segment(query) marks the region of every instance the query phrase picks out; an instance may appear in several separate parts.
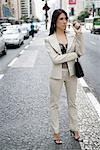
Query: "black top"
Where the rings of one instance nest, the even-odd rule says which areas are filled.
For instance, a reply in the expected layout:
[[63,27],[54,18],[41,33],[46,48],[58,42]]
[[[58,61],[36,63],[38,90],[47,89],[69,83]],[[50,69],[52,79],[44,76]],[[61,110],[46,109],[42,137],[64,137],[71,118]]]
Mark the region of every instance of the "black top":
[[[65,44],[65,45],[61,43],[59,43],[61,50],[62,54],[65,54],[67,51],[68,44]],[[67,68],[67,62],[63,63],[62,64],[62,68]]]

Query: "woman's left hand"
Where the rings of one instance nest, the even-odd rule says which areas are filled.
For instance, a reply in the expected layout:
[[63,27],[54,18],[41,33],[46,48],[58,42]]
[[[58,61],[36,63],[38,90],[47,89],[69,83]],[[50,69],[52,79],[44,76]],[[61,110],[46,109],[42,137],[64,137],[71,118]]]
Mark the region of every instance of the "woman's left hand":
[[75,33],[77,34],[81,33],[82,29],[81,25],[80,25],[77,21],[73,27]]

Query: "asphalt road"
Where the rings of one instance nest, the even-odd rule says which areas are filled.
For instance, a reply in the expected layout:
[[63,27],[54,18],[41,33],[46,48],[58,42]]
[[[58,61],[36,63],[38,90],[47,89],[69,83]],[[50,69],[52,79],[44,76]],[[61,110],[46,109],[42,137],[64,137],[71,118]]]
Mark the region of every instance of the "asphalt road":
[[89,33],[91,32],[86,32],[85,35],[85,55],[81,58],[81,62],[84,69],[85,75],[85,77],[84,78],[90,88],[95,96],[98,100],[100,103],[100,35],[94,34]]
[[[99,43],[100,39],[100,35],[91,34],[90,32],[86,32],[84,33],[85,35],[85,55],[81,58],[81,62],[84,70],[85,76],[84,78],[91,90],[95,96],[98,100],[100,103],[100,41]],[[29,45],[31,40],[32,40],[31,36],[29,39],[25,40],[24,39],[24,44],[19,48],[9,48],[7,51],[7,55],[5,56],[0,57],[0,73],[4,73],[7,69],[8,68],[8,64],[17,56],[19,55],[20,51],[25,50],[25,48]]]
[[8,48],[7,49],[7,55],[3,56],[0,56],[0,73],[4,73],[8,67],[8,65],[18,54],[19,56],[20,50],[21,52],[24,48],[25,50],[25,48],[30,42],[32,38],[31,37],[28,39],[24,40],[24,44],[21,45],[20,48],[19,48],[15,46],[13,46],[15,47],[11,46]]

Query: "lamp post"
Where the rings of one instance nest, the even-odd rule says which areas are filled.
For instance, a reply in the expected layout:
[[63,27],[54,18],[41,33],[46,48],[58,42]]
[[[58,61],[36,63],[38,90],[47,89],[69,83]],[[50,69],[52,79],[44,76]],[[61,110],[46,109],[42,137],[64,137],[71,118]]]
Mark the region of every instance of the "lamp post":
[[95,8],[95,4],[93,3],[92,5],[93,9],[92,7],[93,11],[93,18],[94,16]]
[[62,0],[60,0],[60,7],[62,10]]
[[[50,8],[47,3],[47,0],[45,0],[45,2],[45,6],[44,4],[43,10],[45,10],[45,21],[46,29],[47,29],[48,17],[48,11]],[[44,0],[41,0],[43,1],[44,1]]]

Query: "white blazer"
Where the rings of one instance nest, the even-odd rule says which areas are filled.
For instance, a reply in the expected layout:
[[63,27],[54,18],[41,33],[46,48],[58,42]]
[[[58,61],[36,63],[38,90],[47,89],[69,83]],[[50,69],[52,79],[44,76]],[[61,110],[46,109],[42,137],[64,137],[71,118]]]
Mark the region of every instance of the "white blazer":
[[82,33],[78,33],[77,35],[73,33],[73,34],[69,32],[68,34],[67,32],[68,42],[68,46],[66,54],[62,54],[59,44],[59,42],[58,41],[55,33],[49,36],[45,40],[45,44],[48,52],[53,63],[53,67],[51,72],[51,76],[49,77],[56,79],[62,79],[62,63],[67,62],[68,66],[68,68],[70,76],[74,75],[75,74],[75,70],[74,66],[75,60],[79,56],[83,55],[84,51],[83,44],[83,35]]

